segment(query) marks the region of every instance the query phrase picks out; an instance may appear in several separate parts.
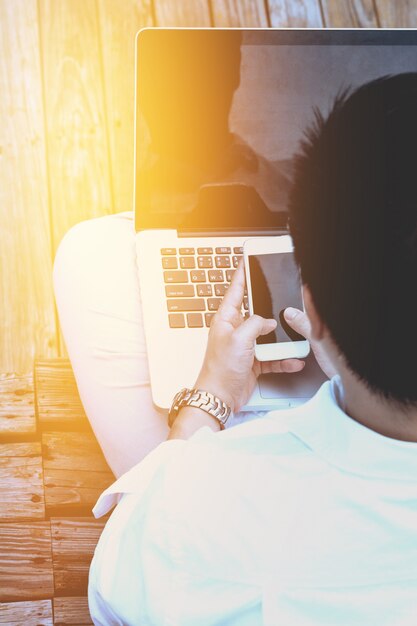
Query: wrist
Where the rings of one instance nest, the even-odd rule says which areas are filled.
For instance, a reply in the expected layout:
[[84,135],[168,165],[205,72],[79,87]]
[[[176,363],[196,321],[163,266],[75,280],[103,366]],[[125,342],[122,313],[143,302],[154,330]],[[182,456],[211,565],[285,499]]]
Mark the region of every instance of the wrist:
[[168,439],[187,439],[193,435],[197,430],[205,426],[207,426],[216,432],[221,430],[219,421],[215,418],[203,410],[196,407],[185,406],[180,408],[177,416],[171,428]]
[[205,390],[209,392],[216,396],[226,404],[231,410],[233,412],[235,408],[235,403],[233,397],[227,389],[219,383],[219,381],[209,375],[202,373],[200,373],[193,388]]

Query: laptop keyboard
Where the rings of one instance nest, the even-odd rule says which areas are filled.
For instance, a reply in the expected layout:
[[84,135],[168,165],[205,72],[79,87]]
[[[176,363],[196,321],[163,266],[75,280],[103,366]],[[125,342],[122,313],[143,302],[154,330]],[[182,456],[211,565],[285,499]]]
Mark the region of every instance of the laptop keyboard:
[[[207,247],[161,248],[161,257],[169,324],[171,328],[194,328],[209,327],[212,319],[221,302],[243,253],[243,247],[223,247]],[[248,306],[246,289],[241,313],[247,316]]]

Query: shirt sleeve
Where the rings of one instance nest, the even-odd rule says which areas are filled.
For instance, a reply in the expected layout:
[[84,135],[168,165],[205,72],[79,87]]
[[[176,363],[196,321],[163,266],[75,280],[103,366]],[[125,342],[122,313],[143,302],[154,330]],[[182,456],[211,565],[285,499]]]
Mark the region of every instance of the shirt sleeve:
[[96,625],[135,625],[148,623],[155,595],[168,601],[172,593],[173,573],[176,567],[175,560],[168,538],[169,512],[163,493],[164,478],[171,464],[180,453],[186,442],[181,440],[171,440],[160,445],[141,462],[121,477],[102,494],[93,510],[96,517],[104,515],[117,505],[110,517],[98,542],[90,568],[88,596],[91,616]]

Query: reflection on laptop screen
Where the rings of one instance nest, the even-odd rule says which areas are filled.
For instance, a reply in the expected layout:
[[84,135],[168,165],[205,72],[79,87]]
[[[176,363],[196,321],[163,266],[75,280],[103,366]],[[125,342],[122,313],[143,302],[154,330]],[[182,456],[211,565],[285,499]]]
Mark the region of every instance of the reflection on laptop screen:
[[[136,228],[238,228],[277,227],[286,208],[294,155],[305,128],[312,121],[315,106],[326,114],[340,90],[352,88],[383,75],[417,70],[416,47],[417,35],[412,31],[295,31],[181,30],[145,30],[138,36],[136,138]],[[231,210],[232,200],[249,193],[251,207],[245,212],[241,206]],[[232,183],[249,186],[250,190],[240,187],[228,198],[226,185]],[[217,202],[223,191],[225,203]]]

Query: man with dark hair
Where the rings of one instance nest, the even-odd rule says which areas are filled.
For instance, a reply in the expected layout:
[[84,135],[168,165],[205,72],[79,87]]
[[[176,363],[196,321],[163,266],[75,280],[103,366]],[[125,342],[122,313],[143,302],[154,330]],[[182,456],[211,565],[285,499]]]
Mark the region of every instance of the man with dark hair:
[[[270,413],[265,417],[219,433],[219,422],[200,409],[187,406],[179,410],[167,440],[102,494],[95,511],[100,516],[118,504],[106,526],[95,553],[90,576],[90,607],[96,624],[215,625],[401,626],[417,624],[417,344],[414,329],[417,316],[417,219],[415,150],[417,145],[417,73],[382,78],[338,97],[326,120],[317,111],[315,125],[307,131],[298,156],[290,202],[290,225],[302,276],[306,313],[287,308],[286,321],[310,340],[317,359],[330,379],[311,401],[296,409]],[[195,386],[212,392],[236,411],[247,402],[259,372],[299,370],[301,363],[258,363],[254,356],[254,338],[271,331],[277,322],[253,316],[244,321],[241,312],[245,276],[240,266],[210,329],[206,358]]]

